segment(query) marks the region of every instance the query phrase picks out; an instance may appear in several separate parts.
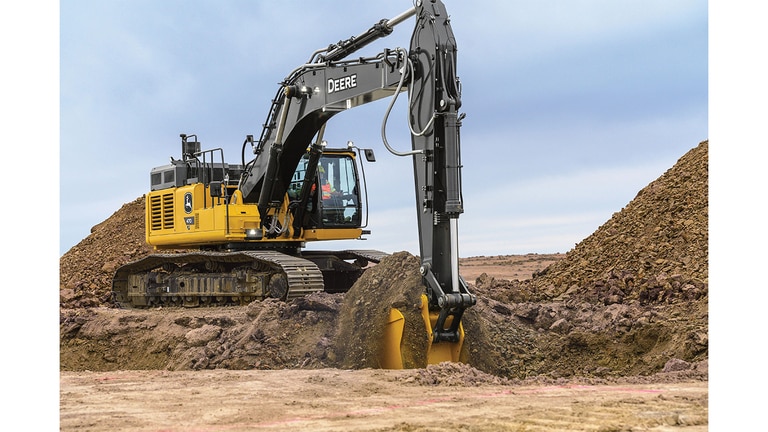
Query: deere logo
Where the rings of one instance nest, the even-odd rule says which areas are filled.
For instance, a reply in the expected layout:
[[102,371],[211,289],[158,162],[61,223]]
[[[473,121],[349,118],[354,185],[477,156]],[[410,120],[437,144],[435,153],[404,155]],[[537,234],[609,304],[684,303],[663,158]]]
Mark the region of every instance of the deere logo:
[[336,79],[328,79],[327,84],[327,93],[329,94],[357,87],[357,74],[353,74],[348,76]]
[[193,209],[192,202],[192,195],[190,192],[186,192],[184,196],[184,210],[187,214],[191,213]]

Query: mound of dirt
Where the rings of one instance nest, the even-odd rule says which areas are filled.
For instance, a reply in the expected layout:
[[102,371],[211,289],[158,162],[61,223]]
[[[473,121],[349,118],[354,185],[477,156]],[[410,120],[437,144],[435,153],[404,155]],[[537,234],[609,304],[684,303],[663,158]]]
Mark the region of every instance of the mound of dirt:
[[659,178],[641,190],[629,204],[566,254],[563,259],[534,274],[532,280],[523,282],[494,279],[487,275],[480,275],[476,289],[501,302],[581,301],[596,304],[622,304],[638,301],[642,304],[669,304],[696,301],[707,298],[708,292],[708,141],[704,141],[685,155],[671,168]]
[[145,200],[143,196],[132,202],[125,204],[105,221],[91,228],[91,234],[69,250],[60,259],[60,304],[62,308],[84,308],[110,305],[111,301],[111,280],[116,269],[122,265],[150,254],[153,249],[145,242],[144,207]]
[[634,200],[560,260],[527,280],[503,280],[484,274],[477,279],[474,288],[480,299],[477,306],[469,310],[464,322],[474,336],[470,342],[473,352],[485,352],[476,365],[483,370],[497,369],[501,375],[523,377],[546,373],[552,376],[606,376],[648,374],[662,370],[670,359],[698,362],[708,359],[708,142],[704,141],[685,155],[669,170],[638,193]]
[[338,324],[339,334],[337,339],[336,352],[340,367],[349,368],[381,367],[378,363],[380,344],[391,308],[396,308],[404,314],[405,322],[402,350],[404,368],[421,368],[427,365],[426,353],[428,346],[420,306],[422,293],[426,292],[419,270],[419,259],[406,252],[399,252],[385,258],[377,265],[366,271],[346,294]]
[[[599,380],[630,376],[707,378],[708,338],[708,285],[707,144],[705,140],[681,158],[676,165],[637,194],[636,198],[567,254],[553,258],[554,264],[537,271],[532,279],[507,279],[483,272],[469,287],[478,297],[478,304],[465,312],[467,365],[449,367],[472,368],[450,376],[485,378],[556,380],[568,377]],[[255,302],[247,306],[222,308],[126,310],[113,308],[110,302],[111,278],[116,267],[150,253],[144,242],[143,198],[138,198],[92,229],[92,233],[60,259],[60,358],[62,370],[167,369],[172,370],[205,369],[356,368],[377,367],[374,355],[383,317],[391,306],[406,311],[414,311],[423,288],[418,272],[419,260],[406,252],[395,253],[367,271],[347,294],[318,293],[289,303],[273,301]],[[431,365],[418,379],[425,383],[445,381]],[[408,366],[422,366],[424,361],[416,356],[408,360]],[[476,268],[486,268],[473,257]],[[406,323],[419,323],[419,319],[406,319]],[[412,353],[424,352],[416,345]],[[405,332],[424,330],[417,326]]]
[[708,282],[708,142],[705,141],[682,157],[676,164],[659,178],[641,190],[629,204],[567,254],[563,260],[553,265],[532,281],[541,299],[567,300],[571,297],[597,304],[620,304],[637,300],[642,304],[666,304],[697,301],[707,296]]
[[242,307],[222,307],[201,309],[161,308],[142,310],[129,310],[110,308],[63,309],[61,316],[60,366],[62,370],[151,370],[250,369],[320,368],[335,364],[328,356],[335,338],[335,324],[342,301],[341,296],[322,293],[315,293],[289,303],[269,299]]
[[465,363],[443,362],[436,365],[430,365],[414,370],[411,374],[404,376],[403,381],[410,382],[424,386],[445,386],[468,387],[483,385],[502,385],[512,383],[508,379],[485,373]]

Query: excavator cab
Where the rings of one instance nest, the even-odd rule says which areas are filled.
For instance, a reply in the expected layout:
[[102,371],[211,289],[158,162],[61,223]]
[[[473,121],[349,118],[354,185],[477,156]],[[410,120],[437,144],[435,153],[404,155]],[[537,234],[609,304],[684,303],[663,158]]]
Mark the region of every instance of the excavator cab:
[[[354,153],[348,150],[332,149],[324,152],[317,163],[315,179],[311,183],[310,195],[307,203],[308,225],[314,228],[361,228],[362,220],[361,179],[358,172]],[[292,202],[300,202],[302,186],[309,171],[310,159],[308,154],[300,160],[288,190],[288,194]]]
[[[328,236],[336,238],[340,235],[345,235],[349,238],[355,238],[367,233],[359,230],[367,225],[367,213],[363,203],[367,201],[363,163],[359,155],[364,154],[367,161],[372,162],[376,160],[371,149],[359,149],[350,143],[347,148],[327,148],[323,143],[321,152],[307,152],[300,159],[294,172],[286,192],[294,222],[294,235],[304,235],[308,241],[316,234],[323,232]],[[341,233],[346,230],[355,230],[359,233],[352,237]]]
[[343,226],[352,226],[359,227],[361,220],[361,211],[358,190],[359,190],[354,161],[347,156],[326,156],[321,158],[320,165],[318,171],[321,195],[320,206],[322,226],[326,227]]

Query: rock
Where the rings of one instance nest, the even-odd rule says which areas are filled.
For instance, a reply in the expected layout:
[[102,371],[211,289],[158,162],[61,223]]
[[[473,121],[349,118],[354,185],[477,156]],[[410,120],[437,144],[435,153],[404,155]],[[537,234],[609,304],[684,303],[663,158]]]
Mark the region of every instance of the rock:
[[674,358],[666,362],[664,366],[663,371],[665,373],[680,371],[687,370],[691,369],[691,364],[683,360]]
[[495,279],[487,274],[488,273],[483,272],[478,278],[476,278],[475,284],[478,289],[484,289],[489,287],[493,285]]
[[553,331],[560,334],[566,334],[571,330],[571,326],[566,319],[562,318],[556,321],[550,326],[549,330]]
[[206,324],[199,328],[191,330],[185,334],[185,339],[190,346],[203,346],[214,339],[218,337],[222,330],[220,327]]
[[60,303],[62,304],[66,304],[71,302],[75,299],[76,295],[75,291],[71,288],[68,288],[60,290]]
[[115,261],[108,261],[103,264],[101,268],[101,271],[105,273],[114,273],[115,271],[119,266],[119,264]]
[[515,316],[529,322],[534,322],[539,313],[540,306],[537,304],[526,304],[518,306],[514,313]]
[[322,292],[320,293],[316,293],[293,300],[293,302],[298,308],[298,310],[318,311],[337,312],[341,306],[336,300],[337,297],[332,296]]

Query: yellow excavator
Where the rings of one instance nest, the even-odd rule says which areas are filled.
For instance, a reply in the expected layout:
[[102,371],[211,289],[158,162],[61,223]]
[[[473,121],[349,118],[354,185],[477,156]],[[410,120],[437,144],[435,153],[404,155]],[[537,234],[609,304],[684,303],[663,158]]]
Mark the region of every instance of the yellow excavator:
[[[458,361],[464,337],[461,321],[464,310],[477,302],[459,273],[458,219],[463,210],[459,132],[463,115],[459,115],[461,85],[456,73],[456,43],[446,8],[440,0],[416,0],[413,7],[391,19],[383,19],[361,34],[315,51],[308,61],[287,74],[273,99],[259,139],[250,134],[243,140],[240,164],[226,163],[222,148],[203,149],[196,135],[181,134],[181,157],[150,171],[151,191],[146,194],[146,240],[157,252],[118,268],[113,279],[113,300],[119,307],[187,306],[242,304],[267,298],[289,300],[317,292],[347,292],[370,264],[376,264],[388,254],[374,250],[319,251],[306,249],[307,242],[358,239],[368,234],[363,160],[375,162],[373,150],[359,148],[350,143],[345,148],[329,148],[323,139],[327,121],[338,113],[387,97],[391,98],[382,125],[382,139],[386,149],[398,156],[412,157],[420,244],[420,271],[425,287],[421,308],[429,345],[428,362]],[[397,96],[406,91],[412,149],[397,151],[386,141],[386,123]],[[352,54],[375,40],[390,34],[395,26],[415,16],[416,21],[409,49],[386,49],[374,56],[350,58]],[[404,316],[398,309],[391,309],[380,364],[386,368],[402,368],[399,351]],[[253,156],[249,161],[245,156],[250,146]]]

